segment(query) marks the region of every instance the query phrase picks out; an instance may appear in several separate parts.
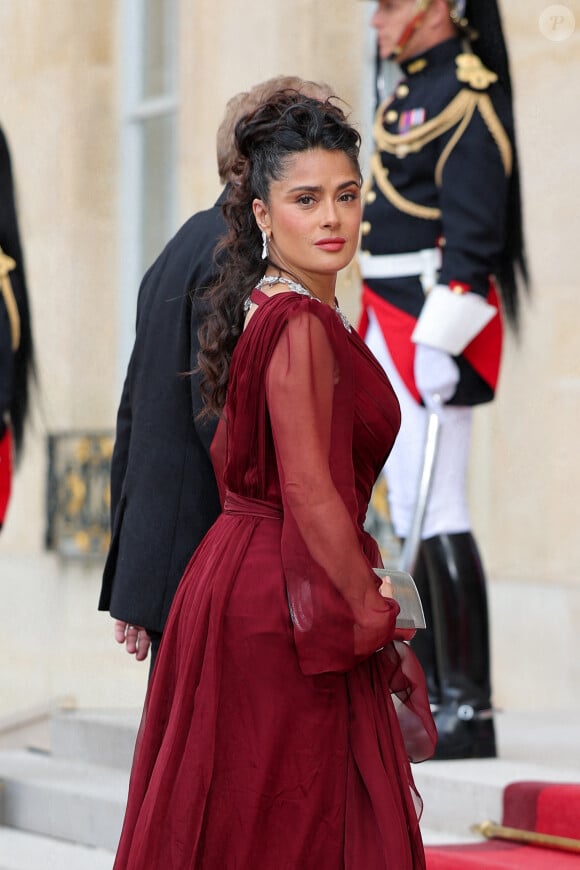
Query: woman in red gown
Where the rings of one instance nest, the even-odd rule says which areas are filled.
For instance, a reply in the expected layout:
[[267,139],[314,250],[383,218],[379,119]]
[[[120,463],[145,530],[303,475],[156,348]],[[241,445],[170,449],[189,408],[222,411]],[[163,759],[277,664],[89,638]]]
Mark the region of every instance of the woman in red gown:
[[238,124],[239,177],[225,210],[229,231],[222,248],[220,278],[211,291],[212,310],[202,330],[200,362],[208,412],[221,413],[225,437],[224,510],[191,559],[175,597],[148,693],[132,771],[127,809],[115,870],[414,870],[425,866],[419,827],[420,802],[408,763],[431,755],[435,736],[422,671],[408,645],[394,638],[398,606],[385,587],[380,594],[373,567],[381,564],[376,543],[362,530],[371,491],[401,424],[397,400],[383,371],[335,305],[336,274],[356,253],[361,212],[358,135],[337,106],[283,91]]

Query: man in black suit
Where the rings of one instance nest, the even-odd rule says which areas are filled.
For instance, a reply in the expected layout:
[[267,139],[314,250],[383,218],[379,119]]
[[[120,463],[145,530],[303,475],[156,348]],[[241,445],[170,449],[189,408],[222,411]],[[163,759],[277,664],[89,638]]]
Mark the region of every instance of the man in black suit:
[[[214,207],[191,216],[169,243],[145,275],[140,288],[137,307],[136,337],[120,402],[111,470],[111,513],[112,537],[104,572],[98,609],[109,611],[115,620],[115,636],[138,661],[146,659],[150,647],[152,668],[175,591],[191,555],[219,513],[220,501],[209,450],[216,430],[215,423],[200,423],[196,418],[201,405],[197,375],[190,375],[197,365],[198,342],[197,335],[201,311],[200,295],[212,280],[214,268],[213,252],[225,228],[220,207],[226,196],[226,187]],[[313,96],[328,97],[330,89],[283,75],[263,83],[230,99],[217,135],[217,156],[220,179],[225,186],[231,181],[235,157],[234,128],[239,119],[281,88],[298,89]]]

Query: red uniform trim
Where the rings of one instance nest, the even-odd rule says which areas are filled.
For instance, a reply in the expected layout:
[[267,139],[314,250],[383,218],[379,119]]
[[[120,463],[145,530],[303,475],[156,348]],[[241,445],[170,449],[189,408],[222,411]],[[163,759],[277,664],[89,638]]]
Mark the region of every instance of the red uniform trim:
[[502,352],[503,340],[503,327],[501,311],[498,294],[494,284],[490,281],[490,287],[487,297],[487,302],[496,308],[498,313],[489,323],[472,341],[465,349],[462,354],[484,381],[495,391],[498,383]]
[[368,309],[372,308],[381,328],[387,346],[399,373],[408,390],[418,403],[422,401],[415,384],[414,373],[415,345],[410,339],[417,320],[412,316],[392,305],[376,294],[363,284],[362,300],[363,310],[358,329],[360,335],[364,339],[368,326]]
[[[415,344],[410,339],[416,323],[416,318],[394,306],[375,293],[363,283],[362,300],[363,309],[358,327],[359,334],[364,338],[368,327],[368,309],[372,307],[380,326],[387,346],[399,373],[408,390],[419,404],[421,399],[415,384],[414,373]],[[490,281],[490,289],[486,300],[497,309],[498,313],[464,350],[462,355],[472,367],[495,393],[498,382],[502,352],[503,332],[501,312],[498,295],[495,287]]]
[[417,13],[410,21],[404,29],[391,55],[395,60],[399,54],[400,54],[415,32],[421,25],[426,15],[426,10],[422,10]]
[[3,524],[11,492],[12,468],[12,440],[10,431],[8,427],[0,440],[0,526]]

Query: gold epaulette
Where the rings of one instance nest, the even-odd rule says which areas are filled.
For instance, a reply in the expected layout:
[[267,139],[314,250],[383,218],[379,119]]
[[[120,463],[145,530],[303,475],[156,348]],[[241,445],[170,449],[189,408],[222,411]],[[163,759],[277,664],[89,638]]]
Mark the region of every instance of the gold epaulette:
[[11,344],[13,352],[16,352],[20,344],[21,329],[19,313],[9,274],[16,266],[15,260],[4,253],[0,246],[0,295],[3,296],[9,320],[11,332]]
[[457,56],[455,60],[457,68],[456,72],[457,78],[460,82],[468,84],[473,88],[477,90],[487,90],[491,84],[498,80],[498,76],[493,72],[484,66],[481,60],[477,55],[470,53],[464,53]]

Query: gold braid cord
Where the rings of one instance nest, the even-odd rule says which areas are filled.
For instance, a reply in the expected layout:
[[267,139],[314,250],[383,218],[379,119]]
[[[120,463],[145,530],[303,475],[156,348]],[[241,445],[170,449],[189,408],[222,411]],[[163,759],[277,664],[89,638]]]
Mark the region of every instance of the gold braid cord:
[[10,325],[11,333],[11,344],[13,352],[16,352],[20,344],[20,337],[21,333],[19,312],[9,276],[9,272],[13,270],[16,266],[16,262],[10,257],[5,254],[0,247],[0,293],[4,299]]
[[497,145],[504,165],[504,169],[506,176],[510,176],[512,172],[513,162],[513,155],[511,143],[499,118],[496,113],[490,98],[487,94],[479,94],[478,109]]
[[477,109],[498,147],[506,176],[511,175],[513,159],[511,143],[499,118],[496,113],[488,94],[463,88],[448,105],[434,118],[401,134],[390,133],[383,127],[383,115],[392,98],[382,103],[376,114],[373,132],[376,146],[370,162],[371,173],[384,196],[399,210],[412,216],[428,220],[438,220],[441,216],[440,209],[424,206],[406,199],[397,191],[388,178],[388,171],[382,164],[379,152],[383,151],[403,158],[409,153],[418,153],[429,143],[454,127],[456,130],[442,152],[435,169],[435,184],[441,186],[444,167],[453,150],[463,135]]
[[438,115],[423,124],[417,126],[402,134],[389,133],[383,126],[383,112],[391,101],[391,97],[381,105],[376,114],[373,132],[376,145],[378,150],[402,156],[408,153],[420,151],[428,143],[437,138],[460,122],[473,102],[478,96],[468,89],[462,89],[455,97]]
[[415,217],[427,220],[438,220],[441,216],[441,210],[437,208],[433,208],[415,203],[407,199],[400,194],[392,184],[388,178],[388,170],[383,167],[379,153],[376,150],[371,157],[370,162],[370,166],[371,172],[375,179],[378,187],[383,194],[398,210]]
[[443,169],[448,158],[452,152],[455,146],[462,136],[473,116],[475,109],[475,102],[468,107],[466,112],[454,133],[443,150],[437,163],[435,170],[435,182],[438,187],[442,184]]

